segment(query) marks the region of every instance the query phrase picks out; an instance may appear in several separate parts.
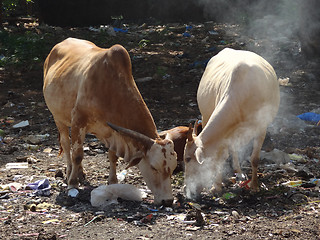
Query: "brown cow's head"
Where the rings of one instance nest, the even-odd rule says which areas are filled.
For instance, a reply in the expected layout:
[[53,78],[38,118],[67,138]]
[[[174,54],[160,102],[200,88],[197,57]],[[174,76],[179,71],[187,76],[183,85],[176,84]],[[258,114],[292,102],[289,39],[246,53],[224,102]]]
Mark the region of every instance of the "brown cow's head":
[[173,172],[177,165],[177,156],[174,150],[174,145],[172,141],[168,139],[157,139],[146,153],[146,157],[140,162],[138,166],[148,186],[154,194],[154,198],[155,204],[172,205],[173,199],[171,184],[171,176]]
[[154,200],[155,204],[160,205],[172,205],[173,199],[171,184],[171,176],[173,172],[177,165],[177,156],[174,150],[174,145],[172,141],[168,139],[158,139],[154,140],[140,133],[127,129],[108,123],[108,125],[117,131],[133,139],[138,142],[139,147],[138,151],[135,156],[130,159],[128,167],[132,166],[137,165],[147,185],[154,195]]

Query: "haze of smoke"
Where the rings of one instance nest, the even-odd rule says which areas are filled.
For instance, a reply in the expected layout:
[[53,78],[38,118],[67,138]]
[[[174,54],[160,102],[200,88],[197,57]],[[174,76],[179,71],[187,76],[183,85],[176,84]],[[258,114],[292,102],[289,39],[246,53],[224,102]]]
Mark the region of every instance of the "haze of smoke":
[[[319,15],[318,10],[310,11],[310,5],[313,2],[302,0],[272,0],[268,1],[262,0],[193,0],[203,7],[204,13],[208,19],[212,19],[216,22],[238,24],[242,27],[244,35],[240,36],[239,42],[245,42],[245,48],[260,55],[268,61],[274,67],[278,77],[288,77],[288,75],[297,65],[297,59],[301,53],[301,44],[298,37],[302,34],[310,35],[310,31],[315,31],[320,28],[318,24],[313,21],[315,15]],[[280,107],[278,115],[282,116],[275,120],[268,129],[273,134],[277,134],[284,126],[291,127],[300,130],[304,128],[305,124],[290,113],[292,109],[290,106],[293,96],[282,93]],[[246,145],[250,136],[256,134],[256,129],[247,129],[247,132],[237,137],[239,141],[233,139],[227,144],[239,149],[239,161],[248,160],[252,151],[252,141]],[[209,184],[213,184],[215,173],[212,173],[213,169],[209,167],[203,167],[203,173],[200,180]],[[217,159],[212,158],[206,159],[206,163],[211,161],[212,165],[217,164]],[[230,172],[230,168],[221,165],[221,170],[225,173]],[[263,114],[257,114],[256,118],[263,120],[264,112],[260,112]]]

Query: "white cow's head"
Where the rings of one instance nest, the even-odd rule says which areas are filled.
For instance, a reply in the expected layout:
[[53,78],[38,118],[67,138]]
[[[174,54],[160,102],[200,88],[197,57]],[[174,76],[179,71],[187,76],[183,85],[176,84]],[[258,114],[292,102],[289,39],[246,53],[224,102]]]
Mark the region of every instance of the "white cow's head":
[[132,166],[137,165],[147,185],[154,195],[154,200],[155,204],[160,205],[171,205],[173,201],[173,197],[171,185],[171,176],[173,172],[177,165],[177,156],[174,150],[174,145],[172,141],[168,139],[152,139],[140,133],[127,129],[108,123],[110,127],[117,131],[122,133],[136,140],[140,144],[139,150],[135,157],[130,160],[128,167]]

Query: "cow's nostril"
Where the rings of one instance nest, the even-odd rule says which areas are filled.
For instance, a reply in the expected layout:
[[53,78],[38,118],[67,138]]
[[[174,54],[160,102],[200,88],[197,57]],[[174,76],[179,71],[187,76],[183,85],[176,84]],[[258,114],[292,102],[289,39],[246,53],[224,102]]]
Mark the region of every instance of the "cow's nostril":
[[173,199],[168,199],[166,200],[162,200],[162,205],[166,207],[172,206],[173,202]]

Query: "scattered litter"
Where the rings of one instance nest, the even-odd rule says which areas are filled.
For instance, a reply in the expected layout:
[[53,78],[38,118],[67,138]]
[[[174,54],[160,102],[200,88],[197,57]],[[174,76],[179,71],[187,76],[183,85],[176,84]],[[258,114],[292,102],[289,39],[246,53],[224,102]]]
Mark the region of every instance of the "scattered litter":
[[8,102],[2,107],[6,107],[9,108],[15,106],[15,104],[10,102]]
[[[112,203],[115,203],[118,197],[123,199],[125,200],[138,201],[142,201],[142,196],[140,190],[135,187],[135,186],[127,184],[113,184],[109,185],[102,185],[91,191],[91,202],[92,206],[97,207],[103,207],[108,205]],[[111,200],[112,202],[109,201]]]
[[317,114],[312,112],[308,112],[297,116],[299,118],[305,121],[309,121],[318,123],[320,120],[320,114]]
[[242,188],[249,189],[250,189],[250,185],[251,179],[248,180],[240,182],[239,186]]
[[23,121],[22,121],[14,125],[13,124],[13,128],[22,128],[28,126],[29,126],[29,121],[27,120]]
[[288,162],[288,163],[280,165],[281,168],[287,171],[294,172],[298,172],[298,171],[291,162]]
[[39,150],[39,146],[38,145],[30,144],[28,144],[26,143],[21,145],[27,150],[33,150],[35,151]]
[[7,184],[3,185],[0,185],[0,192],[8,191],[8,190],[12,192],[16,192],[21,189],[22,189],[23,185],[22,187],[22,184],[15,182]]
[[25,237],[29,238],[27,237],[34,237],[32,236],[38,237],[39,235],[39,233],[24,233],[20,234],[13,234],[16,236],[25,238]]
[[167,220],[179,220],[183,221],[185,219],[186,215],[185,213],[179,213],[181,214],[171,215],[167,215]]
[[194,226],[187,226],[186,229],[188,231],[196,231],[200,229],[202,227]]
[[117,174],[117,178],[119,182],[120,182],[124,181],[127,173],[127,170],[125,169],[123,170],[119,173]]
[[44,221],[41,223],[45,224],[56,223],[56,224],[60,222],[60,220],[56,219],[51,219],[49,220]]
[[74,188],[70,189],[68,191],[68,196],[73,197],[71,198],[76,198],[77,197],[79,193],[78,189]]
[[101,219],[105,217],[102,215],[98,215],[96,216],[84,225],[85,226],[86,226],[98,219],[100,220]]
[[301,181],[303,180],[299,180],[295,181],[288,181],[281,184],[281,185],[291,187],[296,187],[301,186],[303,182]]
[[288,86],[289,84],[289,78],[288,77],[286,78],[279,78],[278,80],[280,85],[283,86]]
[[273,150],[269,152],[261,151],[260,156],[261,159],[265,159],[265,160],[273,162],[279,165],[288,163],[290,160],[290,158],[288,154],[278,149],[273,149]]
[[115,28],[113,28],[115,32],[129,33],[128,32],[128,30],[127,29],[123,29],[114,27]]
[[45,134],[41,135],[39,134],[37,135],[31,135],[27,136],[24,140],[32,144],[39,144],[48,139],[50,136],[49,134]]
[[51,187],[48,179],[42,179],[42,180],[35,181],[37,182],[27,184],[26,189],[30,189],[35,190],[34,194],[40,196],[49,196],[51,194],[50,191]]
[[306,162],[306,160],[304,156],[293,153],[294,154],[288,154],[290,159],[294,161],[297,161],[298,163],[302,163]]
[[46,148],[42,151],[45,153],[51,154],[49,153],[51,153],[53,149],[49,147],[47,148]]
[[235,194],[231,192],[226,192],[228,193],[224,193],[222,197],[226,200],[229,200],[236,197],[236,194]]
[[219,35],[219,33],[217,31],[213,30],[209,31],[209,34],[212,35]]
[[139,221],[142,223],[150,223],[151,222],[153,218],[153,214],[150,214],[144,217]]
[[7,163],[6,165],[6,169],[23,169],[28,168],[28,162],[18,162],[16,163]]
[[187,32],[184,32],[182,35],[185,37],[191,37],[191,34]]

